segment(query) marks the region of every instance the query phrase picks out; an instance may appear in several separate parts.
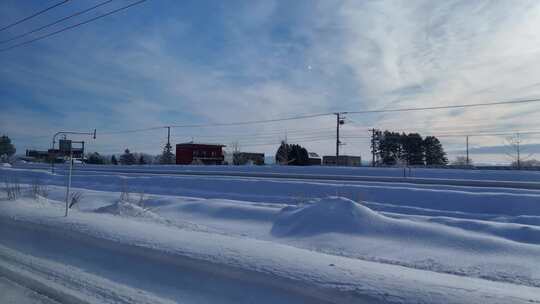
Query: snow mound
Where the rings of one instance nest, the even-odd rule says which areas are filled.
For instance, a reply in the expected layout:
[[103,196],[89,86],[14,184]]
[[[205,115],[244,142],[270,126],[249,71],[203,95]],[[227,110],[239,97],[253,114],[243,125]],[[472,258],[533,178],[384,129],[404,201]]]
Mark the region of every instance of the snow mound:
[[100,213],[116,215],[127,217],[131,217],[151,219],[161,221],[161,218],[156,214],[140,206],[130,202],[126,201],[118,201],[116,203],[96,209],[95,212]]
[[272,228],[272,234],[278,236],[313,235],[323,233],[337,232],[342,233],[352,233],[365,232],[383,229],[391,220],[379,214],[368,208],[349,199],[341,197],[328,197],[326,198],[313,200],[307,205],[296,207],[285,207],[278,216]]
[[12,167],[11,164],[7,163],[2,163],[2,166],[8,168]]

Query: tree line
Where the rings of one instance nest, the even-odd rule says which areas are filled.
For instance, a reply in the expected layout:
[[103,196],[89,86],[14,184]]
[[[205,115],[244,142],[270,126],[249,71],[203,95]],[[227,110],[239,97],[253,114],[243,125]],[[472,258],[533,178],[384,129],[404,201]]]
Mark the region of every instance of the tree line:
[[407,134],[403,133],[389,131],[373,130],[371,145],[371,151],[375,159],[374,165],[378,165],[393,166],[398,165],[425,166],[439,166],[446,165],[448,161],[447,157],[442,145],[437,137],[433,136],[426,136],[424,139],[419,133],[411,133]]
[[94,152],[87,155],[85,162],[89,164],[100,164],[123,165],[133,165],[140,164],[138,165],[151,164],[175,164],[175,156],[172,152],[169,144],[169,147],[166,146],[162,154],[157,156],[153,156],[148,154],[142,153],[132,153],[129,149],[125,149],[123,154],[119,155],[119,158],[115,155],[109,156],[102,155],[98,152]]

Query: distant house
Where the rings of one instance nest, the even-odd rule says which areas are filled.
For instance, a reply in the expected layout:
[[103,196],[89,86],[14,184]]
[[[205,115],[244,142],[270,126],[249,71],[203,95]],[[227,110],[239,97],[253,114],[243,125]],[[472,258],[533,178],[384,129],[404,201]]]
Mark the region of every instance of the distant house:
[[259,153],[241,152],[237,152],[233,154],[233,164],[236,165],[246,165],[250,164],[257,165],[264,165],[265,163],[265,157],[264,153]]
[[309,165],[320,165],[322,164],[322,160],[320,156],[317,153],[311,152],[308,153],[309,159]]
[[176,164],[184,164],[182,165],[191,164],[218,165],[222,164],[224,160],[224,156],[222,148],[226,145],[216,144],[207,144],[190,142],[188,143],[182,143],[176,145]]
[[[357,166],[361,166],[361,158],[360,156],[340,155],[339,154],[338,166],[349,166],[353,167]],[[336,156],[323,156],[323,165],[328,166],[336,166]]]
[[[59,148],[44,150],[26,150],[26,156],[24,159],[28,161],[45,161],[50,162],[52,159],[56,162],[64,162],[66,157],[71,156],[76,159],[83,159],[85,146],[83,141],[74,141],[62,139],[59,142]],[[73,144],[79,145],[79,147],[75,147]]]
[[24,160],[29,161],[45,161],[49,160],[49,153],[48,151],[32,150],[26,150],[26,156],[24,159]]

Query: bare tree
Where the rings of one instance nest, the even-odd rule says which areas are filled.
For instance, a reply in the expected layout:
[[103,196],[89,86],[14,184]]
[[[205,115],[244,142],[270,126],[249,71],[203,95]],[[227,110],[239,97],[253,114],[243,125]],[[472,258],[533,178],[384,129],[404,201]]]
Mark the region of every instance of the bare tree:
[[15,179],[5,179],[4,184],[3,191],[6,193],[8,200],[16,200],[21,194],[21,190],[20,183]]
[[519,132],[514,135],[506,138],[506,146],[509,152],[505,153],[512,161],[512,166],[520,170],[523,166],[523,162],[531,158],[535,153],[531,153],[525,157],[523,157],[523,148],[522,146],[523,140]]
[[71,192],[70,199],[69,208],[71,209],[72,207],[76,205],[82,200],[83,196],[83,192],[81,191],[77,191],[72,193]]

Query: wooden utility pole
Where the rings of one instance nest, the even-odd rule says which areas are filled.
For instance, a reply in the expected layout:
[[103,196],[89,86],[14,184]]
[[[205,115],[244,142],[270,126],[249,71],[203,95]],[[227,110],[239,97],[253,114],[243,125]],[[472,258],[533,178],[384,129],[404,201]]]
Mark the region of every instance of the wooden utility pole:
[[347,113],[345,112],[337,112],[333,114],[337,115],[336,116],[336,166],[340,165],[339,164],[339,148],[342,144],[340,140],[340,132],[339,134],[340,129],[340,125],[343,125],[345,122],[342,116],[340,116]]
[[372,167],[376,166],[375,165],[375,158],[376,154],[375,145],[375,134],[376,130],[377,129],[373,128],[369,130],[372,132],[371,139],[371,145],[372,151],[371,149],[372,157]]
[[470,164],[469,155],[469,137],[467,134],[466,139],[466,165],[468,166]]
[[340,124],[340,113],[335,113],[336,117],[336,166],[338,166],[339,154],[340,138],[339,140],[340,134],[339,135]]
[[518,169],[521,169],[520,152],[520,136],[519,131],[516,135],[516,141],[517,159],[517,165]]
[[167,141],[167,145],[170,146],[170,126],[167,126],[168,132]]

